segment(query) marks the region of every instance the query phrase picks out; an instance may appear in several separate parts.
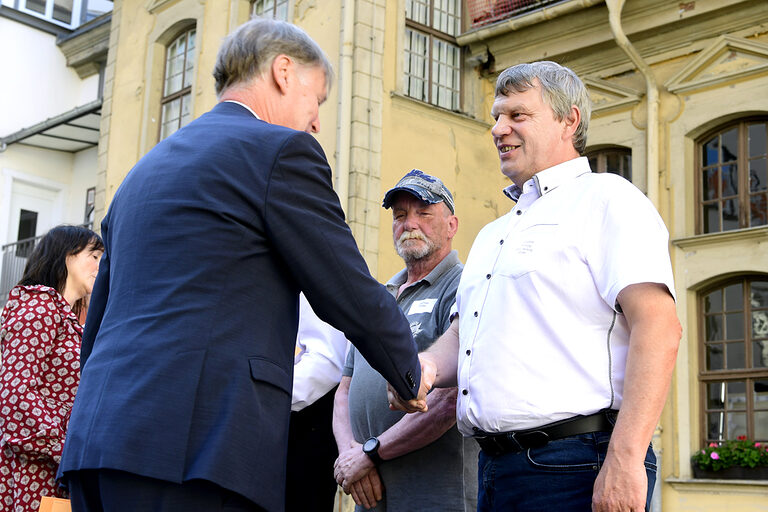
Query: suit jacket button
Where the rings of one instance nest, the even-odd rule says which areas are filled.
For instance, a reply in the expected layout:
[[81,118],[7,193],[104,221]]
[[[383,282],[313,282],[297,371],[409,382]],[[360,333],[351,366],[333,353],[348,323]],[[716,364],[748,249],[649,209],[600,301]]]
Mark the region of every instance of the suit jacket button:
[[413,388],[415,387],[415,383],[412,374],[411,370],[407,371],[406,376],[407,381],[410,387]]

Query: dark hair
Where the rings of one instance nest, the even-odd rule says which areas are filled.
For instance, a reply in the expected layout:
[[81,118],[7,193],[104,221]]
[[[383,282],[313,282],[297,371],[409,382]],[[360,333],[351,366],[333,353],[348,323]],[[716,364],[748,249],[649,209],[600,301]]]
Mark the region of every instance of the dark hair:
[[[18,285],[25,286],[43,285],[50,287],[63,294],[68,274],[66,264],[66,256],[75,255],[86,249],[103,251],[104,245],[99,235],[89,229],[79,226],[61,225],[51,229],[39,241],[26,264],[23,275]],[[85,306],[85,299],[80,299],[71,309],[78,316]]]

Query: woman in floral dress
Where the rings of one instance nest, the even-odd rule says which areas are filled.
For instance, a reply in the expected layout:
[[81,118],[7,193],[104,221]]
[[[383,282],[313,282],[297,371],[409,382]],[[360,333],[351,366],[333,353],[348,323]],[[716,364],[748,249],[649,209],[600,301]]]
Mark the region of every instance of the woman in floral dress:
[[12,512],[37,512],[42,496],[63,496],[55,481],[70,413],[80,378],[79,354],[83,329],[78,318],[93,287],[103,249],[102,241],[97,234],[85,228],[72,226],[60,226],[50,230],[41,240],[28,261],[21,281],[10,292],[1,316],[0,339],[1,358],[0,371],[0,509]]

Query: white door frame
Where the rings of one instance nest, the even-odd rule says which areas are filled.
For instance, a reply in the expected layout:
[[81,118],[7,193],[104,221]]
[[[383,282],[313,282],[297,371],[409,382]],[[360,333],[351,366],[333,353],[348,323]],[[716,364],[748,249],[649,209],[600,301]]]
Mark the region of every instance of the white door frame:
[[3,168],[1,173],[2,177],[2,183],[0,201],[0,219],[7,219],[4,221],[0,222],[0,244],[5,244],[9,243],[8,221],[11,215],[11,210],[13,186],[15,182],[47,189],[54,192],[56,196],[51,214],[54,219],[62,219],[53,223],[55,225],[62,222],[64,215],[64,210],[67,188],[67,184],[46,178],[41,177],[24,172],[6,168]]

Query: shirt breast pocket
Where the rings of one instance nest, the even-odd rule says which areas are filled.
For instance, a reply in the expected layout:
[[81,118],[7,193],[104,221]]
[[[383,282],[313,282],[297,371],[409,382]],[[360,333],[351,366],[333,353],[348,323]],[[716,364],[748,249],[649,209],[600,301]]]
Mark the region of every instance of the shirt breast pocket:
[[517,279],[534,272],[540,271],[551,258],[553,248],[558,235],[559,225],[554,223],[537,223],[529,226],[519,231],[513,232],[506,240],[500,258],[497,272],[501,275]]

